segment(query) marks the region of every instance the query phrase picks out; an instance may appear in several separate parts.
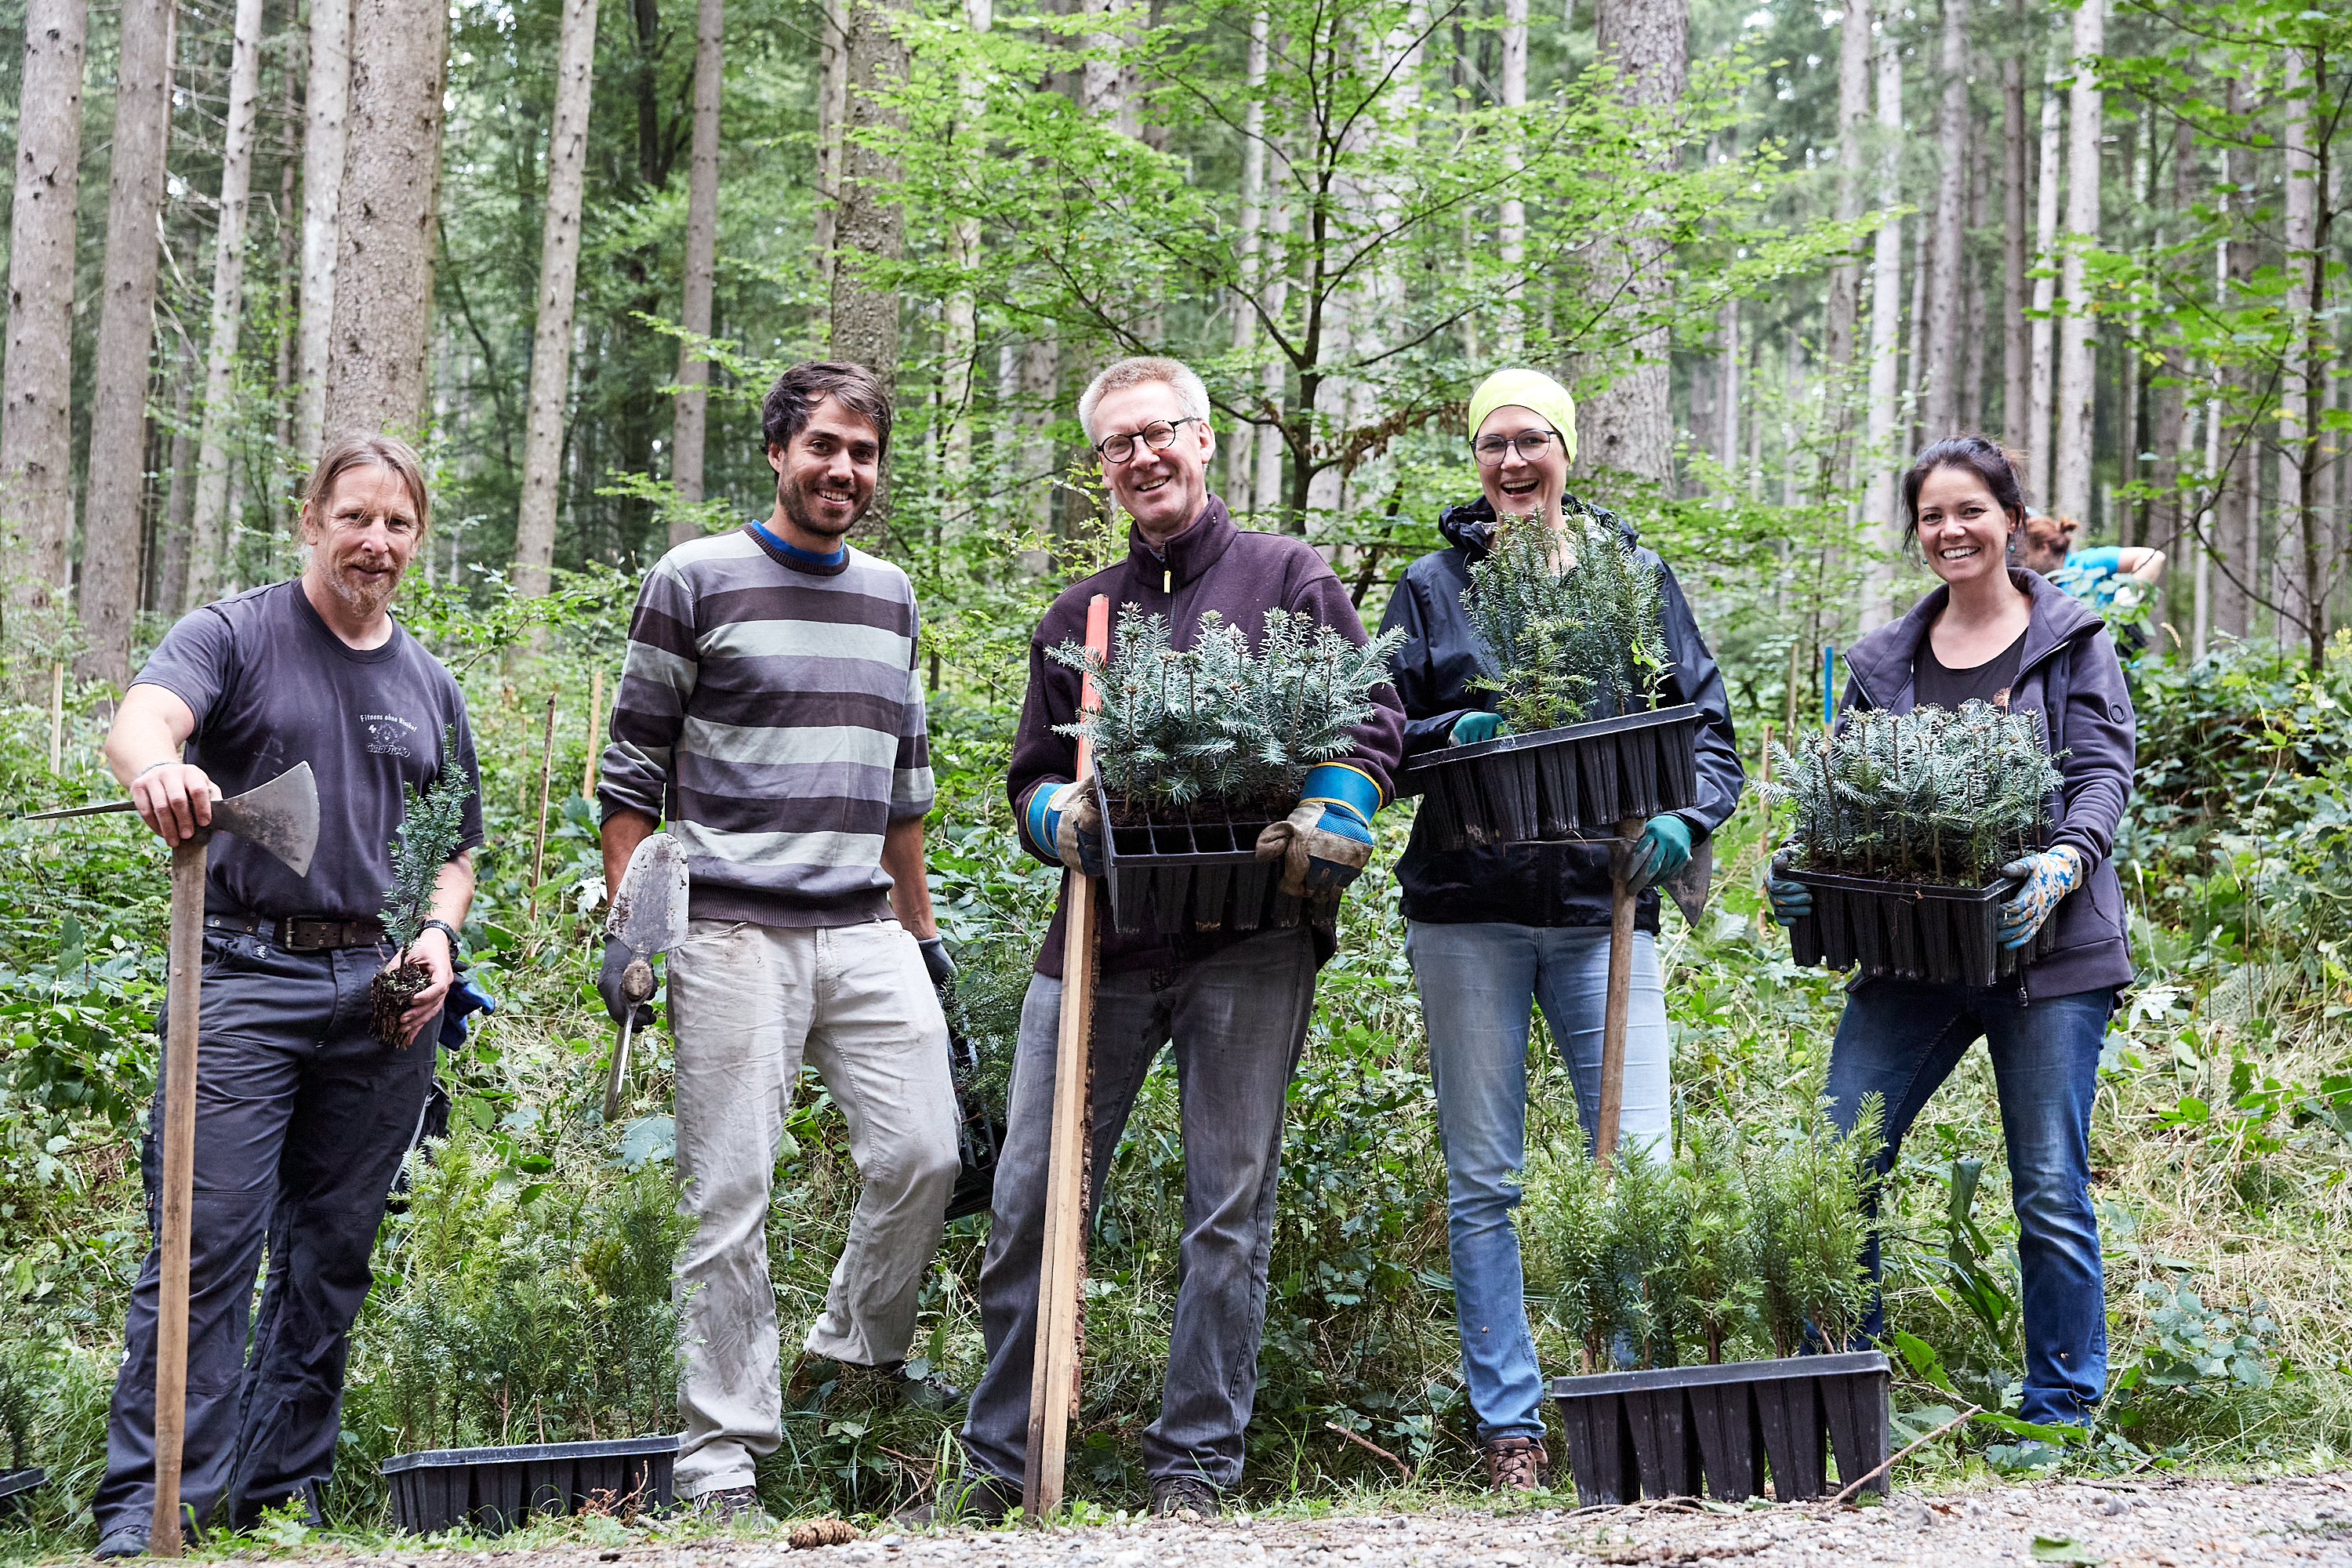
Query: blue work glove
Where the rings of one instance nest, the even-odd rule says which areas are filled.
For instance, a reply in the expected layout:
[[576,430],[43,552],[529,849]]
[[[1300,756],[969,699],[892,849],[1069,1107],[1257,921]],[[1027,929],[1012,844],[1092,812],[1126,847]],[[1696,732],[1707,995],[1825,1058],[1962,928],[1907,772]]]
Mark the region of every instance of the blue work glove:
[[476,1011],[487,1016],[495,1012],[496,1001],[469,976],[459,973],[446,994],[437,1040],[443,1049],[460,1050],[466,1044],[468,1032],[467,1019]]
[[1776,923],[1786,928],[1811,915],[1813,906],[1811,889],[1802,884],[1779,877],[1768,878],[1766,885],[1772,918]]
[[1685,819],[1672,813],[1651,818],[1627,852],[1626,887],[1629,894],[1637,896],[1657,881],[1680,870],[1690,859],[1693,840],[1691,828]]
[[2080,853],[2070,846],[2062,846],[2012,861],[2000,868],[2003,877],[2022,877],[2025,880],[2017,896],[2000,906],[1998,939],[2003,948],[2015,950],[2030,942],[2062,900],[2083,883],[2085,868]]
[[1071,783],[1055,786],[1041,784],[1031,793],[1024,816],[1024,833],[1033,847],[1084,876],[1104,875],[1102,823],[1090,784]]
[[1510,731],[1499,714],[1486,711],[1470,711],[1461,716],[1453,726],[1449,737],[1449,744],[1457,746],[1474,744],[1493,740]]
[[1255,845],[1258,860],[1284,862],[1280,890],[1289,896],[1335,900],[1368,864],[1373,844],[1370,820],[1380,805],[1380,786],[1368,775],[1348,764],[1327,763],[1309,770],[1298,806],[1283,821],[1268,826]]

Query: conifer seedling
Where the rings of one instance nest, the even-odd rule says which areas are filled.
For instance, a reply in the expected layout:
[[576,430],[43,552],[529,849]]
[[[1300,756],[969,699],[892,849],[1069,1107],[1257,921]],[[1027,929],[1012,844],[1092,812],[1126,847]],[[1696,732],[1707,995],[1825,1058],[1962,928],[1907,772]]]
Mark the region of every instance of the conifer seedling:
[[1497,674],[1472,679],[1470,689],[1497,693],[1497,710],[1521,733],[1653,708],[1670,662],[1664,639],[1661,575],[1624,537],[1613,514],[1569,497],[1562,503],[1569,514],[1566,532],[1557,532],[1534,515],[1499,517],[1486,556],[1472,567],[1463,603],[1474,631]]
[[460,765],[455,729],[444,729],[441,770],[423,794],[403,784],[404,817],[390,847],[394,883],[385,892],[381,919],[395,957],[372,982],[374,1033],[384,1044],[404,1049],[400,1020],[412,999],[430,983],[429,967],[406,954],[429,916],[441,869],[454,856],[464,830],[464,807],[473,792]]

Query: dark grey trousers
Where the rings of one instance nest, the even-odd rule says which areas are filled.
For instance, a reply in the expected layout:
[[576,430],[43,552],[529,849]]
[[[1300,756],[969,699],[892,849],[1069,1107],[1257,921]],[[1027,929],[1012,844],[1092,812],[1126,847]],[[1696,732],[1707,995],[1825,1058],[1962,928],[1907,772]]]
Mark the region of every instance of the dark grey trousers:
[[[372,1035],[369,984],[384,960],[372,949],[295,954],[254,936],[207,934],[202,979],[193,1199],[189,1356],[182,1491],[184,1516],[205,1521],[227,1499],[217,1523],[240,1527],[331,1474],[351,1327],[371,1287],[371,1257],[392,1184],[417,1128],[436,1063],[435,1026],[406,1049],[388,1049]],[[149,1524],[153,1504],[153,1416],[159,1252],[152,1244],[128,1309],[123,1358],[109,1416],[107,1472],[92,1502],[100,1531]],[[158,1218],[160,1168],[152,1127],[162,1120],[161,1079],[142,1150],[152,1234]],[[266,1241],[269,1269],[248,1352],[248,1313]]]
[[[1180,1093],[1185,1184],[1179,1283],[1160,1414],[1141,1436],[1149,1476],[1198,1475],[1222,1489],[1238,1482],[1255,1392],[1286,1089],[1297,1068],[1310,1016],[1317,965],[1309,930],[1266,931],[1182,969],[1160,990],[1145,971],[1103,976],[1096,993],[1092,1113],[1096,1171],[1107,1172],[1142,1080],[1161,1047],[1172,1043]],[[1024,1001],[980,1290],[988,1365],[971,1399],[962,1442],[980,1468],[1015,1483],[1024,1472],[1062,983],[1034,976]],[[1098,1180],[1092,1198],[1098,1208],[1107,1184]]]

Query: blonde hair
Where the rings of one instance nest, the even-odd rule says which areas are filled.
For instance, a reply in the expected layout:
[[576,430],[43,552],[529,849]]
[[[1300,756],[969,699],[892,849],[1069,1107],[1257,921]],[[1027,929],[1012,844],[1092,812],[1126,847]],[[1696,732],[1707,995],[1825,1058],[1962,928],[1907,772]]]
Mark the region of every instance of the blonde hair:
[[1160,384],[1169,385],[1175,393],[1180,416],[1208,421],[1212,408],[1202,379],[1191,368],[1173,359],[1157,356],[1137,356],[1118,361],[1095,376],[1078,400],[1077,414],[1088,443],[1096,441],[1093,416],[1102,396],[1111,392],[1142,384]]
[[320,519],[337,480],[347,471],[364,465],[383,468],[400,479],[415,508],[420,534],[429,523],[429,498],[421,458],[414,448],[397,437],[364,432],[348,432],[329,439],[310,474],[304,494],[304,509],[315,519]]

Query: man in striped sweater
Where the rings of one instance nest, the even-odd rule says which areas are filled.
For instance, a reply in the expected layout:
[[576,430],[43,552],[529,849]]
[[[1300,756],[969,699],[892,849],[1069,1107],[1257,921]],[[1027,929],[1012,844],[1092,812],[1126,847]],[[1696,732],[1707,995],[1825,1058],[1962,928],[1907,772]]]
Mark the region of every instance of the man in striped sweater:
[[[935,795],[917,661],[918,606],[903,572],[845,542],[871,501],[892,422],[887,395],[856,365],[811,363],[785,372],[767,396],[762,426],[778,495],[769,520],[674,547],[648,574],[636,604],[599,789],[607,886],[617,887],[633,850],[664,819],[689,857],[689,934],[667,957],[681,1213],[697,1226],[674,1271],[685,1305],[678,1490],[730,1518],[753,1510],[753,1462],[780,1445],[782,1405],[778,1331],[764,1235],[772,1171],[804,1053],[844,1112],[865,1186],[806,1351],[913,1394],[902,1367],[958,1166],[955,1106],[938,985],[953,971],[935,930],[925,879],[923,819]],[[598,986],[617,1021],[627,1004],[619,986],[627,951],[609,942]]]

